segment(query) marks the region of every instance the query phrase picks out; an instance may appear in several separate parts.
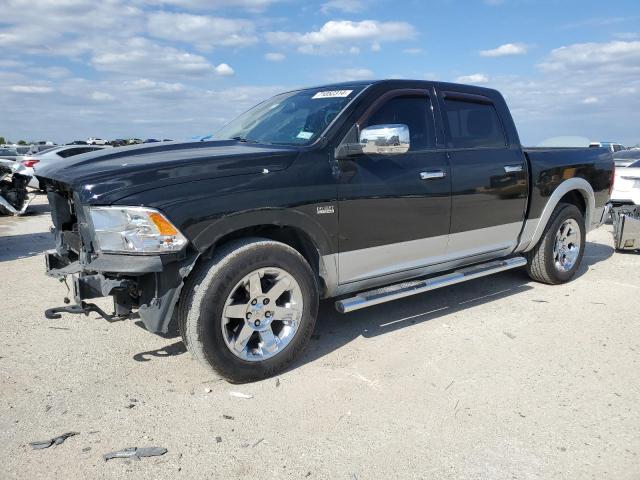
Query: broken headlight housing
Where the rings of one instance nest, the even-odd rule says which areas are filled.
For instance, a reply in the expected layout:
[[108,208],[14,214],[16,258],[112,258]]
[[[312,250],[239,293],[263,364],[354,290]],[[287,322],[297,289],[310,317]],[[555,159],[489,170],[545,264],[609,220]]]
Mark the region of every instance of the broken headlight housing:
[[109,207],[90,207],[89,210],[98,249],[103,252],[151,254],[176,252],[182,249],[188,241],[177,228],[159,211],[152,208],[111,206]]

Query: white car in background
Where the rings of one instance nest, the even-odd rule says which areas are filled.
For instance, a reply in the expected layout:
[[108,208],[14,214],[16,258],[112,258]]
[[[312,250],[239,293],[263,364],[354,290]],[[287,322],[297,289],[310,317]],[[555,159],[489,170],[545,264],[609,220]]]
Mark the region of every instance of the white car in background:
[[617,152],[612,155],[614,160],[615,166],[616,168],[625,167],[625,168],[634,163],[640,160],[640,150],[633,150],[628,150]]
[[86,142],[87,142],[88,145],[106,145],[107,143],[106,139],[105,141],[104,139],[91,137],[92,138],[88,138]]
[[[33,155],[28,155],[23,158],[21,162],[25,167],[32,168],[37,176],[38,169],[53,162],[58,162],[69,157],[102,149],[111,147],[96,145],[66,145],[64,146],[54,147],[42,153]],[[39,188],[39,180],[34,176],[29,183],[29,186],[33,188]]]
[[589,146],[589,147],[596,148],[606,148],[611,152],[613,153],[626,150],[626,148],[624,145],[614,142],[591,142]]
[[613,189],[611,195],[611,202],[624,202],[631,201],[636,205],[640,206],[640,160],[638,160],[626,167],[620,168],[616,168]]

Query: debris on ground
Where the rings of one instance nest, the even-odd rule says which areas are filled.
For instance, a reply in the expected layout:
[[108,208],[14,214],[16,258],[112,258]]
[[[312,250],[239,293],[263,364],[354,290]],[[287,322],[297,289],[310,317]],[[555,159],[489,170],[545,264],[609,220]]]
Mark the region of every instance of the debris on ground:
[[251,446],[254,447],[254,448],[262,442],[264,441],[264,438],[262,438],[260,439]]
[[278,378],[277,377],[276,382],[275,384],[276,388],[280,386],[280,379]]
[[103,455],[104,460],[107,461],[111,459],[118,458],[132,459],[139,460],[144,457],[159,456],[163,455],[168,452],[166,448],[158,447],[129,447],[124,449],[107,453]]
[[218,436],[216,436],[215,439],[216,443],[221,443],[222,441],[222,437]]
[[212,389],[210,388],[205,388],[204,391],[206,393],[211,393],[212,391]]
[[230,396],[238,398],[247,399],[252,399],[253,397],[253,395],[249,394],[241,393],[243,392],[230,391],[229,394]]
[[514,339],[517,337],[513,334],[507,331],[502,332],[508,337],[513,340]]
[[225,419],[230,420],[234,420],[234,417],[230,415],[224,414],[221,416]]
[[53,445],[60,445],[68,438],[79,434],[79,432],[68,432],[61,435],[48,440],[30,442],[29,445],[34,449],[43,449],[48,448]]

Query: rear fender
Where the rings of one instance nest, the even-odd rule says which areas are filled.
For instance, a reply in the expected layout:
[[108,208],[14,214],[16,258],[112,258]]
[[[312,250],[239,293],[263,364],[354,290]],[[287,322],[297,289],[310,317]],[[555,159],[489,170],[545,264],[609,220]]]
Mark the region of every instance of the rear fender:
[[541,238],[554,210],[566,194],[572,191],[576,191],[581,195],[584,200],[586,208],[585,217],[585,224],[588,232],[600,225],[602,214],[596,209],[595,200],[595,195],[592,187],[584,178],[574,177],[560,183],[549,198],[539,218],[526,220],[521,237],[520,242],[516,250],[518,252],[528,251],[534,248]]

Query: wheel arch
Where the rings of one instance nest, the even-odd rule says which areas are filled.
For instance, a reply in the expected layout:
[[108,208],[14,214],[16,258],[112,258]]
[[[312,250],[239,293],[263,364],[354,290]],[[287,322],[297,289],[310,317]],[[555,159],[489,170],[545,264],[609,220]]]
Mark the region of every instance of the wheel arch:
[[579,208],[583,214],[585,222],[585,227],[587,232],[591,229],[594,222],[594,216],[596,211],[595,202],[595,196],[592,186],[583,178],[574,177],[566,180],[559,184],[547,201],[542,213],[538,219],[527,220],[519,246],[517,251],[531,251],[540,240],[556,206],[562,202],[572,204]]
[[228,216],[211,225],[192,242],[201,253],[201,258],[208,258],[223,245],[231,241],[241,238],[253,237],[264,238],[283,243],[295,249],[307,260],[320,282],[321,294],[331,292],[337,279],[337,265],[332,251],[331,238],[321,225],[301,212],[293,212],[289,210],[271,209]]

